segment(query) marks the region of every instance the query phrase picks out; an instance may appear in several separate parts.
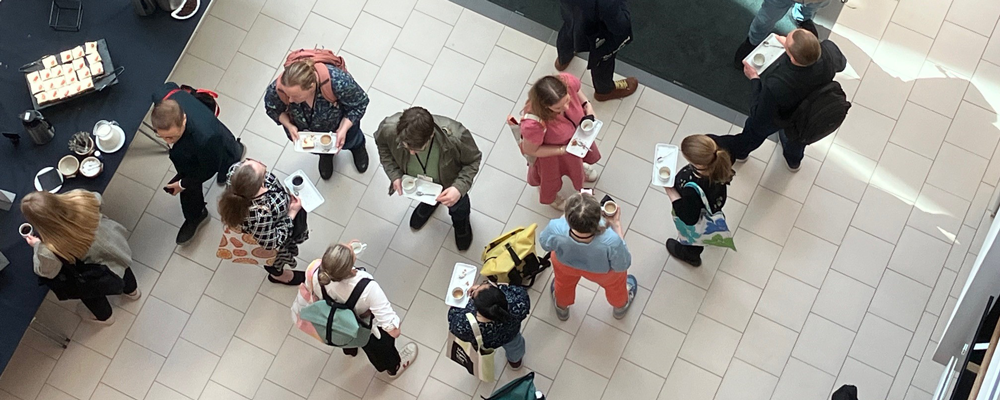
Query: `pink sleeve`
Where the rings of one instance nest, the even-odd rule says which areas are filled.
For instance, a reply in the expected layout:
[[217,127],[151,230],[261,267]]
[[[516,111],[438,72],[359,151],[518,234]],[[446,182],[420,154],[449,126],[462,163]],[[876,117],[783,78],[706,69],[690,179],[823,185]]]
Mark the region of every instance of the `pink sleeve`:
[[537,145],[542,145],[544,140],[544,127],[538,121],[527,119],[522,119],[520,125],[522,138],[527,141]]
[[567,73],[560,73],[560,77],[567,85],[569,93],[577,93],[581,88],[581,81],[575,76],[571,74]]

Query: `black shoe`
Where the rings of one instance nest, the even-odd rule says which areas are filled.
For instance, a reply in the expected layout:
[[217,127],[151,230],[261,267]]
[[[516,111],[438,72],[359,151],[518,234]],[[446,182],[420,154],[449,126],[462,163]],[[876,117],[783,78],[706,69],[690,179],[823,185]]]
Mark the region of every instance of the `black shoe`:
[[739,47],[736,52],[734,58],[733,66],[738,70],[742,71],[744,66],[743,61],[756,47],[756,45],[753,45],[750,41],[748,37]]
[[465,251],[469,249],[473,240],[473,233],[470,221],[471,220],[467,219],[463,221],[454,221],[455,239],[456,246],[459,251]]
[[683,252],[682,244],[674,239],[668,239],[666,242],[666,247],[670,255],[694,267],[700,267],[702,262],[700,256],[691,256]]
[[802,29],[809,31],[815,35],[818,39],[818,31],[816,26],[814,22],[810,19],[811,20],[796,21],[797,26]]
[[421,229],[432,216],[437,207],[437,204],[432,206],[424,203],[420,203],[415,208],[411,216],[410,223],[410,227],[415,230]]
[[[208,220],[208,210],[203,208],[203,210],[200,216],[193,220],[185,220],[178,232],[176,239],[176,244],[181,245],[185,244],[193,238],[202,224]],[[196,188],[199,190],[202,188]]]
[[359,354],[358,349],[359,348],[343,348],[343,353],[348,356],[353,357],[357,356]]
[[790,172],[797,172],[800,168],[801,164],[801,160],[796,162],[790,162],[786,157],[785,160],[786,166]]
[[268,281],[273,283],[286,285],[293,286],[297,286],[305,281],[305,272],[303,271],[293,270],[293,278],[287,282],[283,282],[278,280],[272,275],[267,276]]
[[364,173],[367,171],[369,164],[369,156],[365,147],[359,149],[351,150],[352,155],[354,163],[359,173]]
[[333,155],[325,154],[321,154],[319,162],[319,169],[320,175],[323,180],[327,180],[331,177],[334,170]]

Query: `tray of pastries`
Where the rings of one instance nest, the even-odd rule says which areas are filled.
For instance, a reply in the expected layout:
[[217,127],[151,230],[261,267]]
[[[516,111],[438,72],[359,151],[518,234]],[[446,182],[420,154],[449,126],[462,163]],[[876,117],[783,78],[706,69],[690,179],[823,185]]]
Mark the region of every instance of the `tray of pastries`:
[[101,90],[118,82],[117,76],[123,71],[116,70],[109,53],[105,39],[94,40],[50,55],[46,55],[20,68],[24,74],[31,94],[34,109],[39,110],[74,99],[88,93]]

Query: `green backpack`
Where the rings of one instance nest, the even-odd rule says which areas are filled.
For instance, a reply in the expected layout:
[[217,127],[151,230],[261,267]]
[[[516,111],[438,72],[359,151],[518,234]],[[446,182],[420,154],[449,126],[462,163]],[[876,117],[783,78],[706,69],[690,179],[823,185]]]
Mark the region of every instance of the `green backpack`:
[[303,308],[299,315],[300,319],[312,323],[319,335],[324,338],[327,345],[343,348],[353,348],[362,347],[367,344],[371,335],[372,316],[366,322],[355,314],[354,309],[358,300],[371,279],[363,277],[355,287],[345,304],[338,303],[329,296],[324,287],[320,285],[324,301],[316,301]]

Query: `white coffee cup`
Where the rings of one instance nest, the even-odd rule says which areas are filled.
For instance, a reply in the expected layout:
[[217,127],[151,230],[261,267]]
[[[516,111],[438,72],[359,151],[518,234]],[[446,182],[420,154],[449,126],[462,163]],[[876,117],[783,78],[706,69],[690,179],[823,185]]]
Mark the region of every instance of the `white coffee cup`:
[[33,234],[33,226],[28,223],[24,223],[19,226],[18,230],[19,234],[23,237],[25,237],[29,236]]
[[618,208],[617,204],[613,201],[606,201],[602,206],[602,213],[607,217],[614,216],[618,212]]
[[292,178],[291,183],[292,181],[292,190],[295,195],[298,196],[300,192],[303,187],[305,181],[303,177],[299,175],[297,175]]
[[582,130],[586,131],[590,131],[594,128],[595,124],[593,120],[586,119],[581,122],[580,126]]
[[410,192],[414,190],[416,186],[416,179],[412,177],[406,176],[405,175],[402,179],[401,185],[404,191],[406,192]]
[[358,256],[367,248],[367,244],[363,243],[359,241],[355,240],[355,241],[350,242],[350,246],[355,255]]
[[763,54],[757,53],[759,54],[755,54],[752,58],[752,64],[758,67],[762,66],[764,64],[765,60],[765,56]]
[[659,176],[662,180],[666,180],[670,179],[671,171],[670,167],[666,166],[661,166],[663,167],[660,167],[658,172]]
[[80,166],[80,162],[75,156],[71,155],[67,155],[62,158],[58,163],[58,169],[61,174],[66,178],[70,178],[75,177],[79,170]]
[[333,136],[329,134],[320,135],[318,142],[320,148],[326,151],[330,150],[333,146]]
[[460,300],[465,297],[466,293],[465,289],[459,286],[458,286],[451,288],[450,295],[455,300]]

